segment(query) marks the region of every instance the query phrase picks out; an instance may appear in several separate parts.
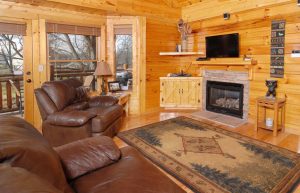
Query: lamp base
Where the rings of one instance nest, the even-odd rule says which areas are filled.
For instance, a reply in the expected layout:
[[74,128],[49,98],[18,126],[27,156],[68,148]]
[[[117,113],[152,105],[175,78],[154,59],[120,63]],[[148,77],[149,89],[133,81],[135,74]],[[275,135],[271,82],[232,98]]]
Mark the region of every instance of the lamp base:
[[102,77],[102,81],[101,90],[101,96],[105,96],[107,93],[106,92],[105,85],[105,81],[104,77]]

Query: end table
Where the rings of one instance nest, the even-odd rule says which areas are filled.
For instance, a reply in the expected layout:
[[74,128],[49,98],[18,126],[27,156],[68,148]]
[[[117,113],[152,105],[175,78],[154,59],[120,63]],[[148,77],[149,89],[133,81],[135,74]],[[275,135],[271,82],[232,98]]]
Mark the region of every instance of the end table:
[[[278,130],[282,130],[280,131],[284,132],[285,126],[284,128],[285,123],[285,107],[286,99],[280,98],[271,99],[264,97],[258,97],[256,101],[257,110],[256,115],[256,120],[255,131],[257,132],[259,127],[260,128],[261,128],[269,130],[273,130],[273,136],[277,136]],[[266,109],[270,109],[274,110],[274,116],[273,127],[268,127],[266,124]],[[259,110],[261,106],[263,109],[263,120],[261,123],[259,120]],[[278,115],[281,110],[280,116],[281,115],[280,119],[280,123],[278,122],[279,118]]]
[[124,110],[126,114],[126,116],[128,116],[129,110],[129,100],[130,94],[125,92],[121,92],[113,93],[109,92],[111,93],[107,93],[107,95],[115,97],[119,99],[119,100],[118,104],[123,106]]

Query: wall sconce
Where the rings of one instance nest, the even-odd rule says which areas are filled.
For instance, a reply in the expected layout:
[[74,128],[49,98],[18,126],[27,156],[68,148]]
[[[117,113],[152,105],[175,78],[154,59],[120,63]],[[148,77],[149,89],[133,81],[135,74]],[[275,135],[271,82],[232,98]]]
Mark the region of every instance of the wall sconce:
[[298,0],[297,3],[298,6],[300,6],[300,0]]
[[227,12],[223,14],[224,21],[225,20],[229,20],[230,18],[230,13]]

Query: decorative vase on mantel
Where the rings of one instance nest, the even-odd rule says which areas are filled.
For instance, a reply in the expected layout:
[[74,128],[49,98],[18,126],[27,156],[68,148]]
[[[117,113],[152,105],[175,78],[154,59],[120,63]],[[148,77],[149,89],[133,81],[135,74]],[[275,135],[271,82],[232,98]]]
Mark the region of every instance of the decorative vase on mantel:
[[179,33],[180,31],[181,36],[181,40],[182,50],[183,52],[187,52],[188,50],[188,35],[191,34],[192,30],[191,26],[186,22],[184,22],[181,18],[178,22],[177,26],[178,28]]

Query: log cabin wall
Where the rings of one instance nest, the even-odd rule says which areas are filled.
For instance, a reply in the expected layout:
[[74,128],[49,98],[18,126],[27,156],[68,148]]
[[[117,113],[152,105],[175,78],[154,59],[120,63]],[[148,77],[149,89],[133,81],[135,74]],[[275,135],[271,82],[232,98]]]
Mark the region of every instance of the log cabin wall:
[[[250,117],[254,117],[256,113],[255,99],[260,96],[264,96],[266,92],[265,80],[270,78],[270,50],[271,20],[286,20],[285,55],[285,79],[278,79],[279,83],[277,90],[279,97],[287,97],[286,116],[286,127],[288,132],[300,134],[300,121],[299,117],[300,107],[300,58],[291,58],[291,54],[292,50],[300,50],[300,8],[295,1],[284,0],[278,1],[262,1],[250,0],[236,1],[232,0],[227,2],[215,0],[205,0],[201,2],[182,8],[182,16],[185,21],[189,21],[193,29],[193,33],[189,38],[189,51],[196,50],[205,51],[205,36],[234,33],[239,33],[240,37],[240,57],[246,54],[256,60],[259,64],[255,67],[254,78],[250,84]],[[188,65],[195,57],[184,57],[180,59],[182,65]],[[223,12],[229,12],[231,16],[230,20],[223,20]],[[193,65],[190,71],[193,74],[197,74],[198,67]],[[244,69],[235,69],[239,71]]]
[[158,109],[160,105],[159,96],[160,98],[160,84],[159,77],[165,77],[169,73],[173,73],[177,72],[180,65],[180,58],[173,56],[160,56],[159,52],[165,51],[168,52],[172,52],[176,50],[176,44],[179,43],[180,36],[175,22],[168,23],[156,20],[147,19],[146,42],[146,79],[146,111],[153,111]]

